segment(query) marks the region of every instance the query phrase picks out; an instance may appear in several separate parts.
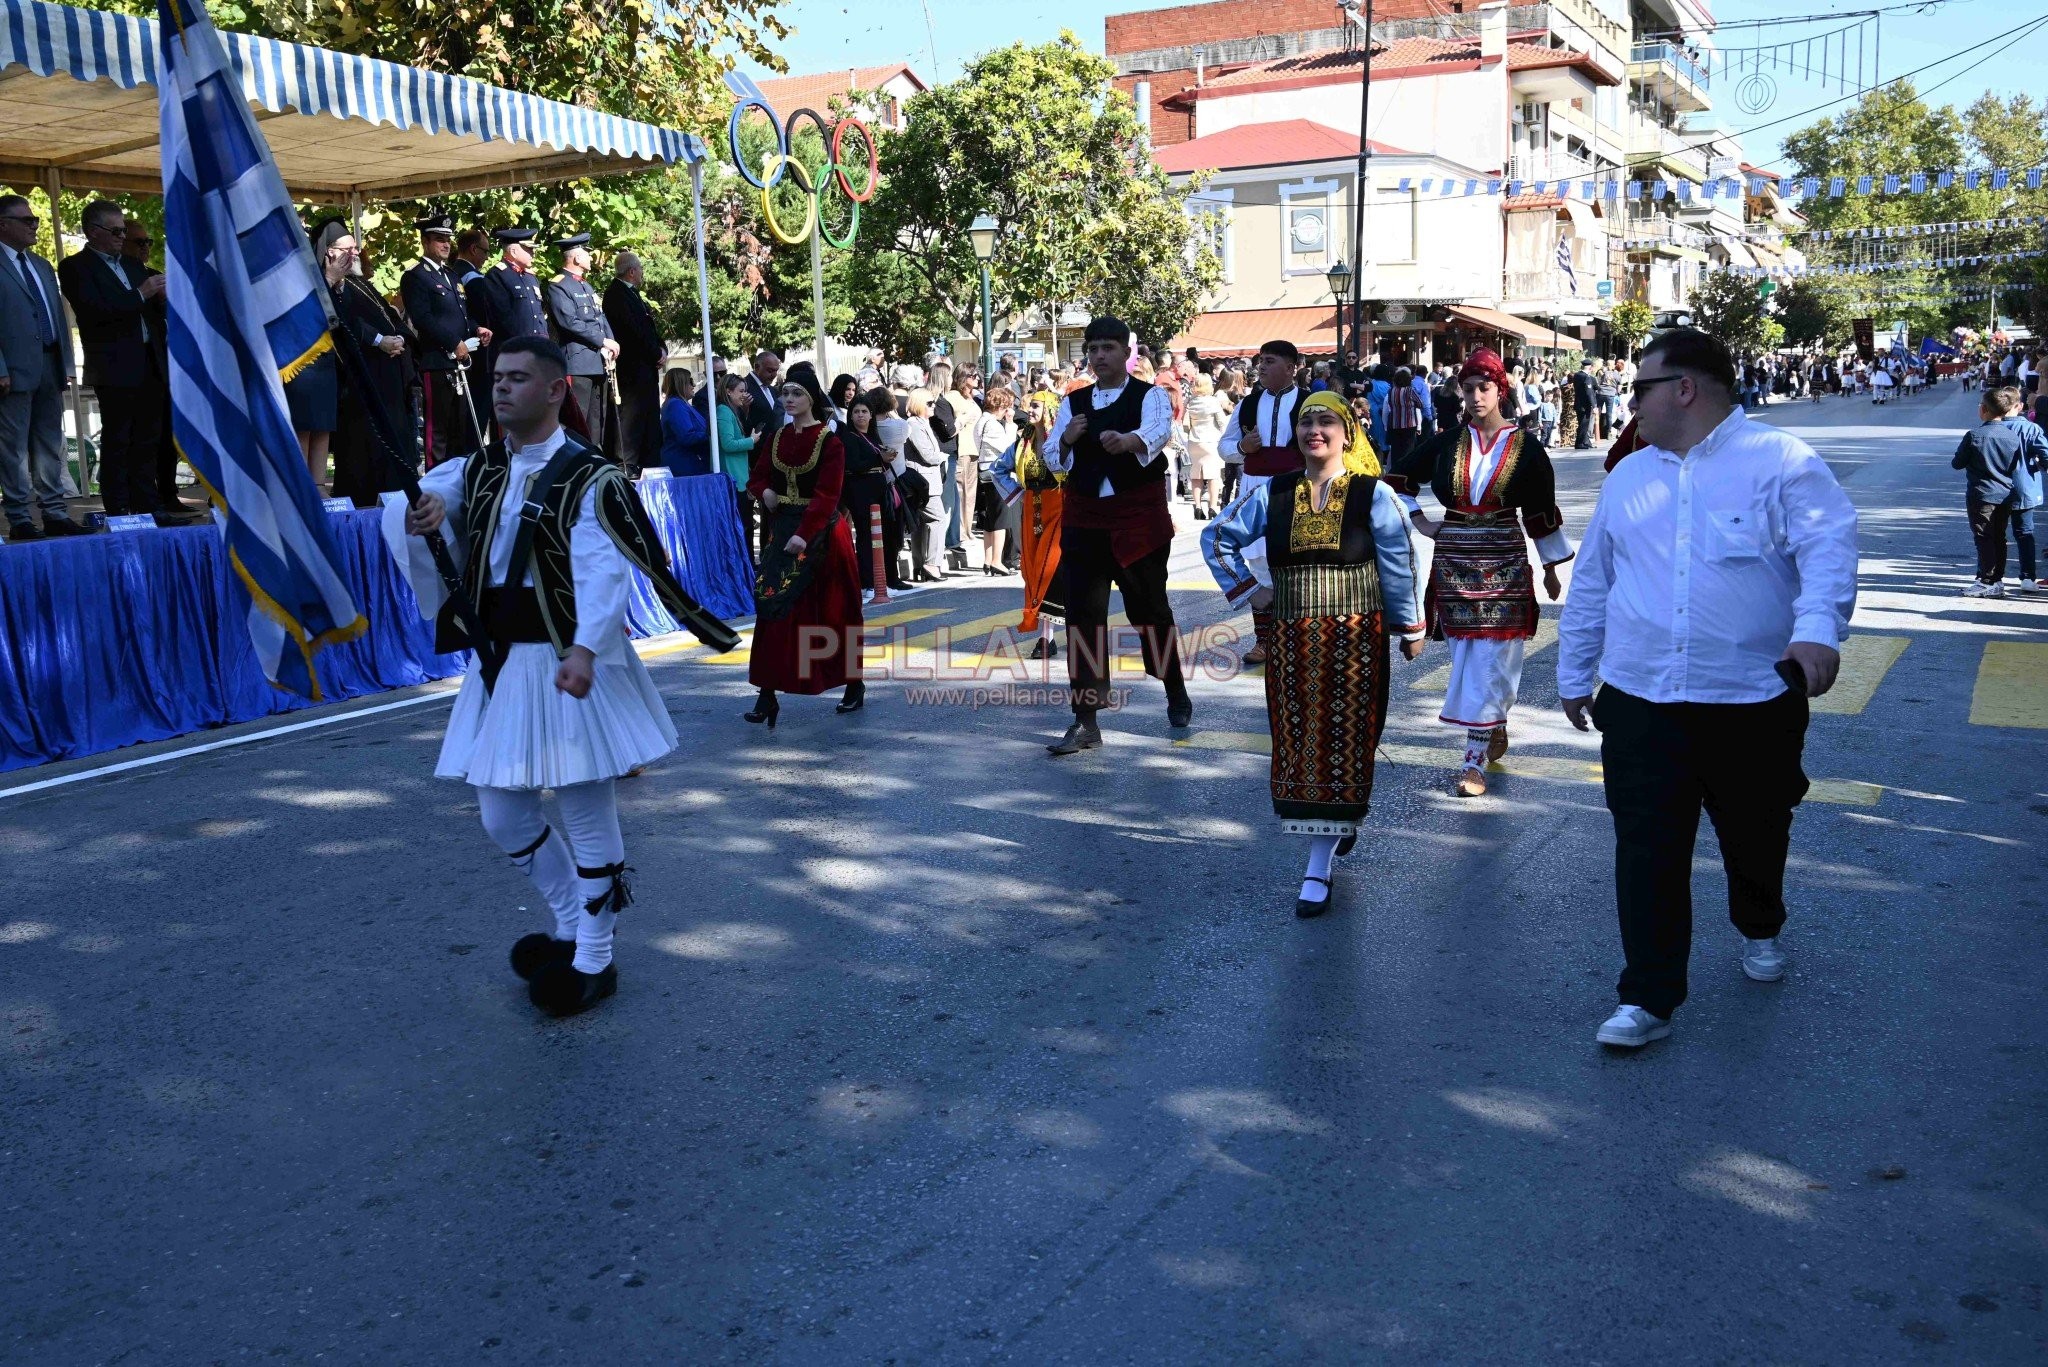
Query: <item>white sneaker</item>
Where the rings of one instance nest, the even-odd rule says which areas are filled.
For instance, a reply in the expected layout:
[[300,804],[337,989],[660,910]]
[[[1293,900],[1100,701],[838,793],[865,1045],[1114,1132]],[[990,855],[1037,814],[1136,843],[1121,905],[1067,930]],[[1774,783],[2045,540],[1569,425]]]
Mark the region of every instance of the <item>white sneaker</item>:
[[1746,939],[1740,960],[1742,971],[1750,979],[1757,982],[1777,982],[1785,977],[1786,961],[1774,938]]
[[1671,1033],[1668,1019],[1656,1017],[1640,1006],[1622,1004],[1599,1029],[1596,1035],[1596,1041],[1603,1044],[1629,1048],[1635,1048],[1666,1037]]
[[2002,598],[2005,592],[2002,583],[1986,583],[1980,580],[1973,580],[1962,592],[1962,596],[1969,598]]
[[2017,591],[2032,594],[2038,594],[2048,590],[2044,590],[2043,582],[2039,580],[2023,580],[2017,581]]

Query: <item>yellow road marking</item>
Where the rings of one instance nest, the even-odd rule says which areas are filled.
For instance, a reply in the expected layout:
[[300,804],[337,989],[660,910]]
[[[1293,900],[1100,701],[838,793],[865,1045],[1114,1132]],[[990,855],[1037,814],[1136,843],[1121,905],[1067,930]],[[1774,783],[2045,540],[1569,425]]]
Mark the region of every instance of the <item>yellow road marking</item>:
[[1975,683],[1968,720],[1972,725],[2048,729],[2048,644],[1992,642],[1985,645]]
[[1213,579],[1169,580],[1165,586],[1170,590],[1203,591],[1221,593]]
[[[1418,691],[1445,692],[1448,688],[1451,676],[1451,665],[1445,664],[1429,671],[1410,681],[1409,688]],[[1558,632],[1555,619],[1544,618],[1539,621],[1535,635],[1526,646],[1524,658],[1544,650],[1556,643]],[[1431,641],[1430,649],[1447,649],[1449,644]]]
[[[1560,757],[1511,754],[1489,767],[1490,771],[1516,776],[1584,784],[1599,784],[1603,778],[1602,766],[1596,761]],[[1270,754],[1271,742],[1268,733],[1202,731],[1170,743],[1176,747]],[[1399,766],[1455,770],[1462,758],[1462,749],[1391,743],[1379,747],[1388,761]],[[1884,787],[1859,781],[1822,779],[1812,780],[1807,799],[1830,804],[1876,806]]]
[[1810,704],[1811,712],[1835,715],[1857,715],[1864,711],[1888,672],[1908,647],[1911,638],[1900,636],[1858,636],[1847,637],[1841,644],[1841,663],[1837,681],[1830,691]]

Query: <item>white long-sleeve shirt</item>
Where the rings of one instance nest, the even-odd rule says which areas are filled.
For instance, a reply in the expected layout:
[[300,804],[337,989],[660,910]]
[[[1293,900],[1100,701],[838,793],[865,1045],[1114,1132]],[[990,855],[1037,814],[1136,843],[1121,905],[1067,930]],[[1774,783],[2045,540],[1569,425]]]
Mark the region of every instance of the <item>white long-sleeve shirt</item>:
[[1855,509],[1825,463],[1807,444],[1771,426],[1751,421],[1739,407],[1685,456],[1648,446],[1621,461],[1608,477],[1582,541],[1560,627],[1557,687],[1561,698],[1590,697],[1598,679],[1653,702],[1752,703],[1776,698],[1786,690],[1773,667],[1793,640],[1837,648],[1855,605],[1858,561]]
[[[1263,449],[1274,449],[1292,445],[1294,437],[1294,418],[1303,394],[1292,386],[1274,395],[1261,386],[1250,391],[1241,403],[1252,405]],[[1218,445],[1218,452],[1227,463],[1240,463],[1243,458],[1240,449],[1242,415],[1234,411],[1230,415]]]
[[[1066,397],[1061,403],[1043,456],[1050,471],[1063,473],[1072,469],[1073,451],[1063,445],[1063,435],[1080,399],[1087,397],[1090,412],[1114,405],[1129,383],[1124,380],[1109,390],[1097,385]],[[1171,438],[1173,425],[1172,402],[1164,390],[1155,384],[1145,395],[1137,434],[1146,442],[1145,464],[1157,456]],[[1103,498],[1115,494],[1111,482],[1105,477],[1099,492]]]
[[[571,562],[575,588],[578,626],[572,644],[586,647],[601,659],[616,662],[629,647],[624,631],[632,575],[627,560],[596,519],[594,489],[586,491],[571,529]],[[500,505],[499,523],[491,543],[491,564],[486,586],[503,587],[509,574],[520,514],[531,484],[562,444],[563,428],[550,437],[512,452],[508,489]],[[446,597],[423,539],[406,535],[403,528],[406,506],[403,494],[386,494],[383,528],[386,539],[399,557],[425,617],[432,621]],[[462,517],[463,473],[468,456],[442,462],[421,476],[422,491],[440,496],[445,504],[444,536],[459,567],[465,548]],[[533,582],[530,559],[523,583]]]

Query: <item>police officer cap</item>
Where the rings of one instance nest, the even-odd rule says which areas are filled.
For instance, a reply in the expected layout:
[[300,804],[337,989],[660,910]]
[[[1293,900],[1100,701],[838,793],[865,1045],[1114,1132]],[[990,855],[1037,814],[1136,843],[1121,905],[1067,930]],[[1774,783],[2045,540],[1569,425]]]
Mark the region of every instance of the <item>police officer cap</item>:
[[555,240],[554,247],[559,251],[565,251],[576,247],[588,245],[592,236],[587,232],[582,232]]
[[455,231],[453,214],[439,213],[424,216],[415,221],[415,227],[422,235],[435,234],[453,236]]
[[529,241],[535,236],[536,230],[531,228],[513,227],[495,229],[492,235],[495,240],[502,243],[521,243]]

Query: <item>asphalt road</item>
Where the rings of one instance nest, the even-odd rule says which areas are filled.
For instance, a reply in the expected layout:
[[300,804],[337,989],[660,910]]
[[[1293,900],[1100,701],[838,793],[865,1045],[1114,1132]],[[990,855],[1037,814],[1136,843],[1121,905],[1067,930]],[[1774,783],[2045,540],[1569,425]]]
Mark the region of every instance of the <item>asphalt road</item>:
[[[260,737],[113,774],[0,799],[8,901],[0,916],[0,1361],[27,1364],[366,1363],[2039,1362],[2048,1343],[2042,845],[2048,829],[2048,603],[1962,601],[1970,549],[1949,454],[1973,404],[1953,389],[1885,409],[1845,400],[1770,410],[1820,444],[1863,513],[1863,602],[1839,712],[1815,716],[1807,759],[1821,792],[1796,823],[1786,983],[1761,987],[1740,976],[1711,839],[1699,851],[1693,993],[1669,1041],[1628,1056],[1592,1044],[1620,965],[1596,750],[1555,712],[1553,649],[1532,654],[1507,768],[1478,802],[1448,795],[1457,735],[1434,724],[1439,649],[1400,673],[1374,813],[1324,920],[1292,918],[1301,849],[1269,816],[1257,680],[1201,678],[1191,742],[1171,743],[1157,686],[1142,682],[1104,751],[1055,763],[1040,748],[1064,723],[1045,706],[912,704],[903,683],[877,682],[863,715],[791,698],[773,735],[740,724],[743,668],[673,648],[653,662],[684,746],[621,792],[640,900],[620,922],[621,995],[574,1022],[538,1019],[503,962],[510,940],[541,923],[525,885],[482,838],[467,790],[429,778],[447,695]],[[929,592],[892,605],[910,636],[1015,610],[1016,580]],[[1597,457],[1559,458],[1572,530],[1597,492]],[[1190,624],[1222,620],[1218,596],[1177,591]],[[1186,531],[1174,582],[1201,579]],[[91,764],[8,776],[15,788]]]

